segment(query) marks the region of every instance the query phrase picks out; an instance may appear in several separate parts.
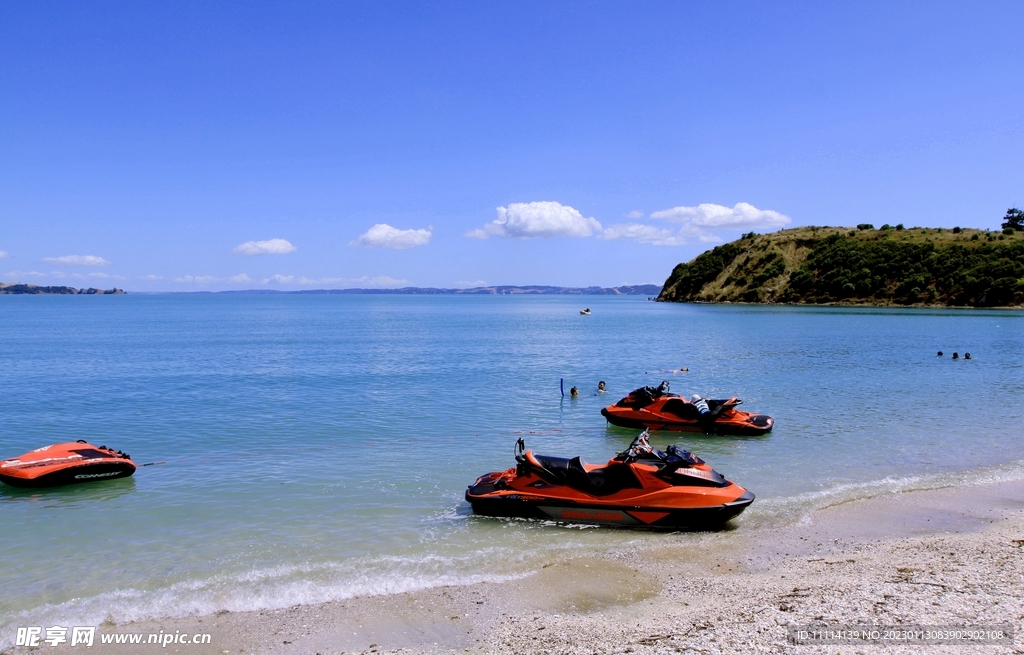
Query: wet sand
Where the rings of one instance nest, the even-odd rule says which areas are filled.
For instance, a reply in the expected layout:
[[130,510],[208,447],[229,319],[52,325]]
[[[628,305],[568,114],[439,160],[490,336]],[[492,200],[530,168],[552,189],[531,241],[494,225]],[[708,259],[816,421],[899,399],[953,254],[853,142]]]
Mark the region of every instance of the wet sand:
[[600,653],[1024,653],[1024,638],[1018,637],[1009,645],[972,646],[852,645],[793,645],[787,628],[802,625],[951,626],[1011,625],[1020,634],[1024,617],[1024,481],[898,493],[824,507],[795,524],[773,528],[738,528],[717,533],[682,536],[648,549],[549,562],[533,575],[512,582],[431,589],[416,593],[354,599],[275,611],[236,613],[101,628],[118,632],[210,632],[214,642],[206,646],[93,646],[88,653],[186,653],[331,654],[351,652]]

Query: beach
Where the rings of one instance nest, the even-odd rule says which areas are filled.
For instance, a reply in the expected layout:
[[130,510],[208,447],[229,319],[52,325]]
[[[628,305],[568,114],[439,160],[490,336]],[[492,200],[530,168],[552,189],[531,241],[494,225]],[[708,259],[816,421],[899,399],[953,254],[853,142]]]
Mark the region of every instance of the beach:
[[[962,645],[907,645],[895,640],[859,645],[794,645],[789,629],[798,626],[870,626],[899,629],[914,626],[1021,629],[1024,603],[1024,480],[885,494],[821,508],[792,526],[736,528],[700,535],[698,541],[552,560],[535,573],[514,581],[428,589],[416,593],[366,597],[272,611],[232,613],[100,628],[112,632],[211,633],[209,646],[175,646],[181,653],[255,653],[268,655],[358,653],[744,653],[964,653]],[[970,653],[1020,653],[1024,648],[1019,636],[1011,643],[971,646]],[[101,646],[92,653],[173,652],[171,648]]]

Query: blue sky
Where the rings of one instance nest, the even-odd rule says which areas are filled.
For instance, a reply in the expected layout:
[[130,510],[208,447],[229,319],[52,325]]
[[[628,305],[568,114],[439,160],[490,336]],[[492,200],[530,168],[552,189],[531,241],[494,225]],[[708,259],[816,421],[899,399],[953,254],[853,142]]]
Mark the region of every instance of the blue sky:
[[505,284],[610,285],[663,282],[674,265],[747,230],[769,231],[781,225],[894,224],[996,228],[1007,207],[1024,203],[1021,158],[1024,142],[1024,3],[671,3],[525,2],[381,3],[102,3],[0,2],[0,253],[0,281],[153,290]]

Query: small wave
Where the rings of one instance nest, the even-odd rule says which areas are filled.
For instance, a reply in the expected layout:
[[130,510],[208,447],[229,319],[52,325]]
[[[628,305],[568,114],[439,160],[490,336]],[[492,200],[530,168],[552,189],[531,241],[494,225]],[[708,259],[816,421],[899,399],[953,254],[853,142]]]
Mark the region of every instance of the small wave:
[[294,606],[345,600],[353,597],[397,594],[444,586],[469,585],[484,582],[501,582],[527,577],[532,571],[480,572],[485,561],[507,561],[514,554],[483,549],[468,557],[448,557],[430,554],[416,557],[384,557],[318,564],[285,565],[235,574],[222,574],[200,580],[186,580],[158,589],[122,589],[57,604],[45,604],[7,617],[0,628],[0,648],[8,647],[17,627],[30,625],[97,626],[105,622],[119,625],[139,621],[207,615],[223,610],[234,612],[281,609]]
[[743,517],[745,525],[766,526],[808,521],[815,511],[850,502],[891,494],[1024,480],[1024,460],[999,465],[965,470],[895,477],[891,476],[882,479],[856,483],[842,483],[819,490],[786,497],[759,499]]

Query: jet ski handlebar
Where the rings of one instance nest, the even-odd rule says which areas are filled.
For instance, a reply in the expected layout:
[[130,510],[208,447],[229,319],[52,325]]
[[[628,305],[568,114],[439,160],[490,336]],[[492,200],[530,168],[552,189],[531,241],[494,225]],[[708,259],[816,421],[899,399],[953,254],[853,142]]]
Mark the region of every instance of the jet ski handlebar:
[[618,455],[616,459],[621,459],[628,462],[638,459],[646,455],[652,455],[654,450],[649,443],[649,429],[646,429],[635,437],[628,448]]
[[628,449],[618,454],[615,458],[628,463],[639,459],[654,460],[676,467],[688,467],[703,464],[703,460],[688,451],[684,450],[673,444],[668,446],[664,452],[649,445],[649,428],[645,430],[634,438]]
[[525,458],[523,455],[525,451],[525,443],[524,439],[520,437],[517,440],[514,447],[514,456],[517,462],[521,463],[525,463]]

